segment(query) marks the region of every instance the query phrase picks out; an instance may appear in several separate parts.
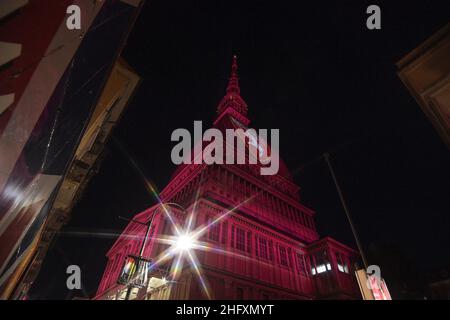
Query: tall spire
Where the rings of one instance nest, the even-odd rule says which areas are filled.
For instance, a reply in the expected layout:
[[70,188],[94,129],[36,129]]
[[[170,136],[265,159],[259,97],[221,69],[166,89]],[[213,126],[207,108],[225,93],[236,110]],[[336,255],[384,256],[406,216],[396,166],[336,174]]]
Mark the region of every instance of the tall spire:
[[237,56],[235,55],[234,54],[233,58],[231,70],[231,74],[229,80],[229,81],[226,92],[229,93],[235,93],[239,94],[240,93],[240,89],[239,87],[237,71],[238,67],[237,60]]
[[242,123],[246,125],[250,122],[246,117],[247,115],[247,105],[240,95],[240,87],[239,87],[237,71],[238,67],[237,61],[237,57],[235,54],[233,57],[230,77],[229,80],[225,95],[220,102],[217,108],[218,117],[216,120],[217,122],[221,118],[227,114],[237,119]]

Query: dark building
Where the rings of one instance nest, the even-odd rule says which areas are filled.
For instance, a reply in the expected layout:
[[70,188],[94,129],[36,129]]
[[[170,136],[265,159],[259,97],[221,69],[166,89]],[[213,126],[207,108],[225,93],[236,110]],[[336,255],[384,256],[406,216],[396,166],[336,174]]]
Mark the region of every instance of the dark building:
[[[111,111],[113,121],[117,119],[127,99],[137,83],[135,74],[122,62],[117,62],[126,39],[140,9],[141,0],[77,1],[81,15],[81,29],[69,29],[66,24],[67,8],[74,3],[68,0],[1,0],[0,8],[0,197],[0,298],[23,298],[38,270],[50,241],[61,226],[67,221],[73,201],[80,195],[81,186],[86,183],[98,156],[93,150],[99,151],[111,128],[98,118],[106,109]],[[117,81],[120,68],[130,74],[129,88],[126,93],[120,88],[111,88],[117,97],[124,98],[121,108],[98,104],[100,97],[104,93],[104,102],[111,98],[111,92],[104,92],[107,81]],[[74,172],[78,167],[78,176],[74,178]],[[94,135],[92,124],[97,131]]]
[[450,267],[445,267],[437,270],[432,273],[428,274],[427,278],[428,282],[427,294],[430,299],[437,300],[450,300]]
[[441,137],[448,147],[450,147],[450,63],[449,55],[450,49],[450,23],[449,23],[408,54],[397,63],[399,70],[398,74],[405,85],[419,104],[425,114],[432,123]]

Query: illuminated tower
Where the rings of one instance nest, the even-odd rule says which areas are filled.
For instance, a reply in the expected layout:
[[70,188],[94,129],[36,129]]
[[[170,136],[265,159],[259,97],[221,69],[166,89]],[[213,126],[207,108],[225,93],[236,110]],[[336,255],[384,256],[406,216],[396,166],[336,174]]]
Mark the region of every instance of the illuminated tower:
[[[151,270],[149,287],[132,290],[130,299],[203,299],[209,297],[215,299],[279,299],[358,298],[358,289],[354,274],[354,262],[359,258],[355,251],[330,238],[319,239],[314,222],[315,212],[300,202],[299,189],[281,158],[277,175],[260,175],[260,164],[183,164],[176,169],[169,183],[159,195],[162,203],[174,202],[186,208],[185,212],[171,206],[170,211],[174,219],[182,221],[192,214],[196,226],[208,226],[199,241],[207,243],[208,251],[194,250],[199,262],[195,265],[201,270],[202,282],[192,265],[187,262],[177,278],[172,281],[169,262]],[[127,255],[137,255],[146,229],[144,225],[130,223],[107,254],[108,262],[95,299],[121,299],[125,297],[126,288],[116,283]],[[218,105],[217,117],[212,126],[223,132],[227,129],[247,129],[250,122],[247,116],[248,108],[240,93],[237,71],[237,62],[234,56],[231,74],[225,95]],[[172,233],[170,218],[155,206],[135,216],[135,221],[148,222],[155,213],[143,257],[155,260],[168,246],[157,239]],[[225,218],[213,223],[225,213]]]

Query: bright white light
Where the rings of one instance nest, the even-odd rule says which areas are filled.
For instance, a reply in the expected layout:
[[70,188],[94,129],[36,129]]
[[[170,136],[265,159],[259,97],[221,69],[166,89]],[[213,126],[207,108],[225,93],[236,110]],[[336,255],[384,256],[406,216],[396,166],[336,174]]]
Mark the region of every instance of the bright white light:
[[326,272],[326,267],[323,263],[322,265],[317,266],[317,273],[319,274],[325,272]]
[[185,235],[180,235],[176,241],[176,243],[175,245],[177,250],[182,251],[187,251],[191,249],[193,247],[194,241],[191,236],[184,234]]

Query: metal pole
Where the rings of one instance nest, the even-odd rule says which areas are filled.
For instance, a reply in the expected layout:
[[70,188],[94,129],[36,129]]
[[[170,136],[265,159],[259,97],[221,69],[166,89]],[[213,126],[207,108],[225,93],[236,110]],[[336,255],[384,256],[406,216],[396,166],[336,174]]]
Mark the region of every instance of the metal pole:
[[150,218],[148,225],[147,223],[147,228],[142,244],[140,250],[139,257],[140,259],[143,255],[145,247],[149,233],[151,229],[151,228],[154,218],[156,211],[159,207],[158,207],[154,209],[152,213],[151,220]]
[[139,258],[142,258],[147,240],[153,221],[156,214],[156,211],[162,206],[169,205],[176,206],[184,211],[186,211],[182,206],[176,203],[172,202],[168,202],[166,203],[161,203],[153,210],[151,218],[147,224],[147,229],[144,237],[143,242],[140,249]]
[[[147,224],[146,223],[147,227],[145,235],[143,239],[139,253],[139,258],[142,258],[142,256],[144,252],[146,243],[154,218],[156,211],[159,207],[159,206],[153,210],[151,218]],[[128,286],[125,298],[125,300],[129,300],[130,295],[133,287],[134,286],[130,283]]]
[[367,269],[368,265],[367,261],[364,254],[358,235],[355,228],[348,208],[346,204],[345,200],[338,182],[331,164],[329,157],[329,153],[324,153],[324,157],[326,161],[333,179],[336,187],[343,207],[347,217],[349,223],[353,234],[363,262],[365,269]]
[[125,299],[125,300],[129,300],[130,295],[131,293],[131,291],[133,287],[130,283],[130,285],[128,285],[126,294]]

